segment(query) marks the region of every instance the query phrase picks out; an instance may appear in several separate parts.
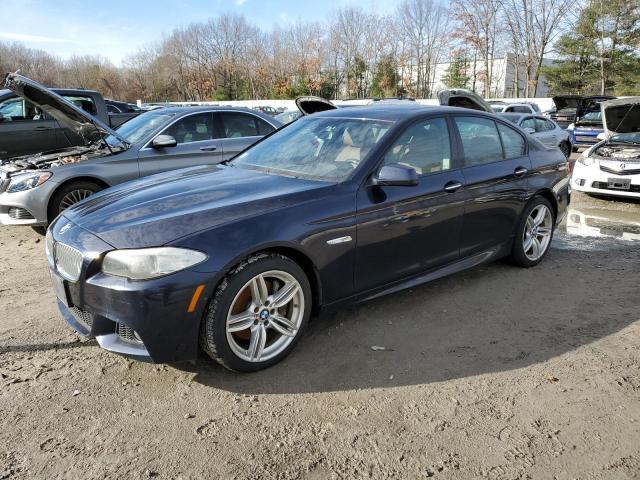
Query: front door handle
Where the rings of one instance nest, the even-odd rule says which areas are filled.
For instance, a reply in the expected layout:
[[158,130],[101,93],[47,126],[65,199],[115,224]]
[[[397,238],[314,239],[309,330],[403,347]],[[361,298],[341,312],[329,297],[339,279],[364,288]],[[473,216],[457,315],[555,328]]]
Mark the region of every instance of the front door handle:
[[204,151],[214,151],[218,148],[215,146],[204,146],[199,148],[201,149],[199,150]]
[[447,193],[453,193],[455,192],[462,187],[462,183],[457,181],[450,181],[445,184],[444,189]]
[[527,174],[529,170],[524,167],[517,167],[514,171],[514,176],[519,177],[521,177]]

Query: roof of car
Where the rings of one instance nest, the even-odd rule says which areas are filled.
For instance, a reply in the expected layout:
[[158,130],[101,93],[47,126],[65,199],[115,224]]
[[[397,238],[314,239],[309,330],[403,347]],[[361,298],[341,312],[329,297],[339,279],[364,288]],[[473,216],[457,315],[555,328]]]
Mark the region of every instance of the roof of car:
[[[171,106],[167,106],[151,110],[148,111],[156,112],[171,113],[175,114],[192,113],[212,111],[233,111],[246,112],[260,117],[272,124],[275,117],[265,114],[261,111],[242,107],[229,107],[212,105],[198,106]],[[275,121],[279,124],[281,123],[276,119]]]
[[394,104],[375,104],[364,106],[352,107],[343,109],[339,108],[334,110],[329,110],[312,114],[315,117],[338,118],[353,118],[390,121],[394,122],[418,116],[426,112],[435,113],[433,114],[454,112],[461,113],[481,113],[491,115],[486,112],[457,107],[437,106],[429,106],[411,102]]
[[508,118],[512,119],[524,117],[537,117],[545,119],[544,115],[538,113],[528,112],[498,112],[497,115]]

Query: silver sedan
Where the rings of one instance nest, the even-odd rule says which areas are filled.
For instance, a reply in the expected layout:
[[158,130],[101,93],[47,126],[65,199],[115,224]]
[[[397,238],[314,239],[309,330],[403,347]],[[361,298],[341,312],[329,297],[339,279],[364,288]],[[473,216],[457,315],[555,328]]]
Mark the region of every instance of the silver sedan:
[[555,122],[541,115],[526,114],[518,113],[500,113],[499,116],[507,119],[522,128],[522,129],[536,138],[542,143],[549,147],[558,147],[563,153],[568,158],[572,151],[571,137],[567,131],[563,129]]

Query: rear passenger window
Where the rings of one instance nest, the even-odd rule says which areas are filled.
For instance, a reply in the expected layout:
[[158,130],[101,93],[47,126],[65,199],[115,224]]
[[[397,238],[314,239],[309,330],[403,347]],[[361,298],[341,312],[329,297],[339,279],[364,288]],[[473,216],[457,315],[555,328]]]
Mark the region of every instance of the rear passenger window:
[[225,138],[234,138],[254,136],[260,135],[259,130],[258,118],[253,115],[240,112],[221,112]]
[[464,150],[465,162],[465,166],[473,166],[485,164],[501,160],[503,159],[503,154],[501,140],[495,122],[486,118],[474,117],[455,117],[455,122],[459,132]]
[[504,152],[506,159],[511,159],[520,157],[525,154],[525,142],[522,136],[518,132],[511,128],[502,124],[498,123],[498,129],[501,136],[504,149]]
[[384,164],[400,164],[409,166],[415,169],[417,173],[421,175],[445,171],[451,169],[451,158],[449,132],[446,120],[442,117],[419,122],[409,127],[386,153],[384,159]]

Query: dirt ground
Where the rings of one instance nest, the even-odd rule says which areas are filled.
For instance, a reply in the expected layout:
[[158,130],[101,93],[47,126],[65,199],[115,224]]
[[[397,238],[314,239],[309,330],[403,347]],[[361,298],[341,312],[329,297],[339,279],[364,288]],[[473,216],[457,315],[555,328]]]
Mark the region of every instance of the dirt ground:
[[[548,256],[537,268],[523,270],[498,262],[315,320],[290,358],[273,368],[253,375],[231,374],[204,357],[194,365],[154,365],[135,362],[101,350],[94,341],[82,341],[58,316],[46,269],[43,239],[29,229],[0,229],[0,479],[42,478],[99,479],[151,478],[353,479],[357,478],[618,479],[640,478],[640,204],[598,199],[574,194],[569,224],[557,233]],[[372,350],[372,346],[388,347],[387,351]]]

